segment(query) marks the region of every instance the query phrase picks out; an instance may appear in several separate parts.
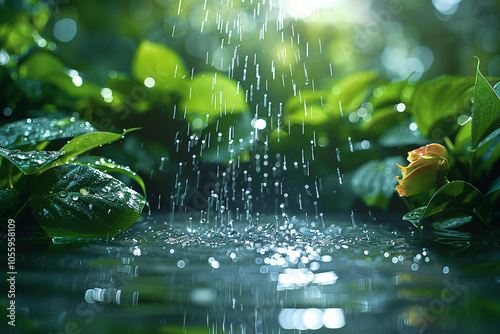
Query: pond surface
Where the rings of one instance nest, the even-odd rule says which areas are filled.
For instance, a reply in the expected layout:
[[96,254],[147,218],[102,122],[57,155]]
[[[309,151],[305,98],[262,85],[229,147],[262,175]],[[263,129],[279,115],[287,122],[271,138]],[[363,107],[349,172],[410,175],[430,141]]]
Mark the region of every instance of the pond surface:
[[182,223],[167,223],[169,217],[157,215],[140,223],[113,240],[53,244],[29,250],[18,247],[16,289],[17,333],[317,333],[490,333],[499,328],[497,319],[500,312],[500,279],[498,246],[492,242],[479,245],[456,239],[453,246],[425,241],[401,223],[396,227],[387,221],[368,219],[354,223],[342,217],[325,219],[324,224],[295,217],[283,221],[261,217],[257,224],[237,223],[233,228],[187,227]]

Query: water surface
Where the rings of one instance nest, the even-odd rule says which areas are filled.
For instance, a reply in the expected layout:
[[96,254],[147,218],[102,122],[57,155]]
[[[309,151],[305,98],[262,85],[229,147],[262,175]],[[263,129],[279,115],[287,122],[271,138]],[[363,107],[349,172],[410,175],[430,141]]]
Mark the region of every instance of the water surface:
[[17,332],[65,333],[393,333],[487,333],[499,327],[496,318],[500,314],[499,255],[495,242],[481,243],[456,239],[453,246],[426,241],[402,223],[369,219],[353,223],[345,219],[330,217],[322,222],[293,216],[287,220],[263,217],[252,224],[240,222],[233,227],[216,228],[192,223],[187,228],[185,222],[167,223],[168,217],[155,215],[113,240],[59,243],[18,252],[17,298]]

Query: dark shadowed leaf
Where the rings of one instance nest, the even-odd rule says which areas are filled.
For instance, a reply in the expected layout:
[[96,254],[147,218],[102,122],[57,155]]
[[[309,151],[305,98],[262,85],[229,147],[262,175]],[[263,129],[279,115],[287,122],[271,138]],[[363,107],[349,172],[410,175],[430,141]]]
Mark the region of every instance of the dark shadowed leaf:
[[489,189],[487,194],[485,195],[488,195],[500,190],[500,177],[498,177],[491,185]]
[[62,61],[53,54],[41,50],[30,55],[20,63],[18,72],[20,78],[40,80],[48,83],[58,88],[69,96],[78,98],[93,97],[99,97],[100,89],[97,85],[81,78],[76,70],[66,68]]
[[75,164],[67,164],[52,168],[40,175],[35,181],[32,187],[30,203],[32,212],[39,223],[46,232],[53,237],[80,238],[105,237],[111,237],[130,227],[140,215],[145,204],[145,200],[143,196],[129,188],[125,184],[109,175],[91,167]]
[[400,156],[387,158],[382,161],[371,161],[361,166],[354,174],[351,181],[354,192],[363,199],[363,200],[367,205],[379,207],[385,209],[395,193],[395,189],[397,181],[395,176],[400,174],[400,170],[397,164],[405,164],[405,160]]
[[431,141],[423,136],[419,130],[412,127],[414,125],[411,120],[406,120],[386,131],[378,138],[378,142],[381,146],[386,147],[397,147],[415,145],[421,145],[429,144]]
[[18,190],[13,188],[9,188],[5,189],[0,189],[0,215],[7,210],[15,208],[18,197]]

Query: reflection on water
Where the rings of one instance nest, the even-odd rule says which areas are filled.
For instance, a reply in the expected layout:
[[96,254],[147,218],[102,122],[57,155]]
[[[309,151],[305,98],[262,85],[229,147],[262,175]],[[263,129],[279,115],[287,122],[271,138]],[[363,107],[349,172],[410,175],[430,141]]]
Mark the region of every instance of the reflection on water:
[[275,225],[236,225],[234,229],[203,230],[183,227],[171,228],[159,217],[153,221],[148,221],[116,239],[104,242],[53,244],[46,248],[21,255],[16,298],[19,330],[23,333],[296,333],[307,331],[318,333],[383,333],[453,333],[486,332],[496,326],[493,315],[498,315],[498,254],[485,252],[479,260],[469,256],[443,256],[419,245],[419,240],[410,234],[393,231],[384,225],[363,225],[358,223],[356,228],[338,223],[322,231],[309,228],[306,222],[296,218],[291,219],[286,227],[277,231]]
[[335,329],[343,327],[345,324],[345,317],[342,309],[338,308],[319,309],[315,308],[301,309],[291,309],[281,309],[279,316],[279,323],[281,327],[285,329],[316,330],[324,326],[331,329]]

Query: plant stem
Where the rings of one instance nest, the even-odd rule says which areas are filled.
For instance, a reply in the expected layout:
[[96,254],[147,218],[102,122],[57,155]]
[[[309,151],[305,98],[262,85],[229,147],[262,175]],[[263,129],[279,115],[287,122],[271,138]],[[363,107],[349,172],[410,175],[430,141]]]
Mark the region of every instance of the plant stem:
[[470,159],[469,174],[469,182],[472,183],[473,179],[473,174],[475,162],[475,160],[476,150],[472,151],[472,155]]
[[8,180],[9,186],[12,190],[14,188],[12,178],[12,174],[14,165],[11,163],[9,166],[8,175]]
[[480,220],[487,226],[491,228],[491,227],[487,220],[480,214],[479,209],[478,211],[475,207],[473,210],[474,215]]
[[18,211],[12,219],[17,220],[17,219],[22,213],[25,208],[29,202],[30,200],[28,199]]

